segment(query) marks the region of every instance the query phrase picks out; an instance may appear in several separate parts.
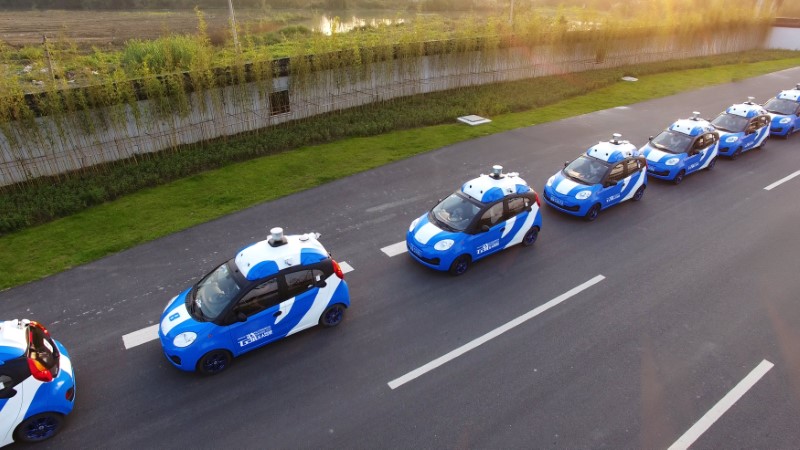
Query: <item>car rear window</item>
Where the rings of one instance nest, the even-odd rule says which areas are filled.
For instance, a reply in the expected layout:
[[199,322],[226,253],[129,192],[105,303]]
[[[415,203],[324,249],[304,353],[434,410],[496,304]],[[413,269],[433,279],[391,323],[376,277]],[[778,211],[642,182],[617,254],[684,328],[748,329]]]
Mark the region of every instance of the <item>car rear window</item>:
[[38,362],[51,372],[54,378],[57,375],[59,368],[59,353],[54,341],[45,333],[44,329],[31,323],[28,327],[28,357]]

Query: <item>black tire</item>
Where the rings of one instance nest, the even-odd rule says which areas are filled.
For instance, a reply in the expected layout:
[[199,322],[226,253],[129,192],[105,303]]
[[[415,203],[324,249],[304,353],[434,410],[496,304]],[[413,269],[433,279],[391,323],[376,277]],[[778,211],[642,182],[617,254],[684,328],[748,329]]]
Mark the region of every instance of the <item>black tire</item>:
[[764,139],[764,140],[757,148],[757,150],[759,150],[763,149],[766,145],[769,139],[769,136]]
[[14,432],[14,440],[20,442],[34,443],[48,439],[58,433],[62,426],[64,421],[64,416],[58,413],[48,412],[34,415],[20,423],[16,428]]
[[731,156],[730,159],[732,160],[736,160],[740,156],[742,152],[742,148],[740,147],[738,147]]
[[685,174],[685,170],[681,169],[676,175],[674,179],[672,181],[675,185],[679,185],[683,181]]
[[706,168],[706,170],[710,170],[709,171],[713,169],[716,163],[717,157],[713,157]]
[[343,321],[346,308],[343,304],[339,303],[327,307],[320,317],[319,322],[320,325],[327,328],[331,328],[339,325]]
[[464,254],[456,258],[451,265],[449,269],[450,275],[454,276],[458,276],[462,275],[467,272],[471,264],[471,256]]
[[786,140],[788,140],[790,136],[795,132],[794,127],[791,127],[788,131],[784,138]]
[[532,226],[528,231],[523,238],[522,242],[523,246],[528,247],[533,245],[537,241],[539,231],[540,231],[538,226]]
[[200,358],[196,365],[196,369],[200,374],[209,376],[221,373],[231,365],[233,359],[232,355],[229,351],[222,349],[217,349],[208,352]]
[[601,209],[601,205],[599,204],[595,204],[589,209],[587,213],[584,217],[585,220],[589,222],[595,221],[599,214]]
[[632,198],[632,200],[636,201],[640,201],[643,197],[646,187],[647,186],[643,185],[638,188],[636,192]]

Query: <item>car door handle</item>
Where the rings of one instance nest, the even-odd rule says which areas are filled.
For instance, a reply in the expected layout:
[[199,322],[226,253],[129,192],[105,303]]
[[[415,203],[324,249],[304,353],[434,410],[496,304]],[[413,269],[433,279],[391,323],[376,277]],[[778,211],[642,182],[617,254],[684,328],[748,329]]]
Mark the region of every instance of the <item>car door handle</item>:
[[275,317],[277,317],[281,315],[282,313],[282,311],[278,311],[272,315]]

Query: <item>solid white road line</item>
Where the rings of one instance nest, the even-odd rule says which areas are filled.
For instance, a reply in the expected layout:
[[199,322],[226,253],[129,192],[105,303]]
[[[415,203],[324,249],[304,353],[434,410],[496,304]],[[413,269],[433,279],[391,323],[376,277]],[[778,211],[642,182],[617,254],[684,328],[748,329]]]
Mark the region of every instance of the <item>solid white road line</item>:
[[774,366],[771,362],[764,360],[754,369],[714,406],[696,423],[673,444],[669,448],[669,450],[681,450],[686,449],[691,445],[706,431],[731,407]]
[[125,348],[130,349],[139,345],[158,339],[158,331],[159,323],[146,328],[127,334],[122,337]]
[[344,261],[338,263],[343,273],[346,274],[353,271],[354,269],[351,265]]
[[402,241],[382,248],[380,250],[390,257],[393,257],[400,254],[407,252],[406,241]]
[[[158,329],[159,323],[146,328],[127,334],[122,337],[125,348],[130,349],[139,345],[158,339]],[[354,269],[351,265],[343,261],[338,263],[344,275],[345,274],[353,271]]]
[[800,171],[797,171],[792,174],[777,181],[763,188],[768,191],[769,191],[782,184],[798,176],[800,176]]
[[456,349],[410,372],[387,383],[391,389],[395,389],[444,364],[491,340],[548,310],[605,279],[604,275],[597,275],[597,276],[538,307],[524,314]]

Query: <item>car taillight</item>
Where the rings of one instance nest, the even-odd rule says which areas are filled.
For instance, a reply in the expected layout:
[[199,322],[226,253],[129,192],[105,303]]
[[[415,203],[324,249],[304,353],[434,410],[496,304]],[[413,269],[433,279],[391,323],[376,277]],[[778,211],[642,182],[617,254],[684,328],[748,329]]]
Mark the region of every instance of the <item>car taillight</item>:
[[537,206],[541,208],[540,197],[539,199],[538,193],[534,193],[535,199],[536,204],[537,202]]
[[334,272],[337,276],[338,277],[343,280],[344,278],[344,274],[341,269],[339,265],[336,261],[332,259],[332,261]]
[[49,370],[37,360],[28,357],[28,365],[32,376],[36,379],[40,381],[47,382],[53,381],[53,376],[50,370]]

